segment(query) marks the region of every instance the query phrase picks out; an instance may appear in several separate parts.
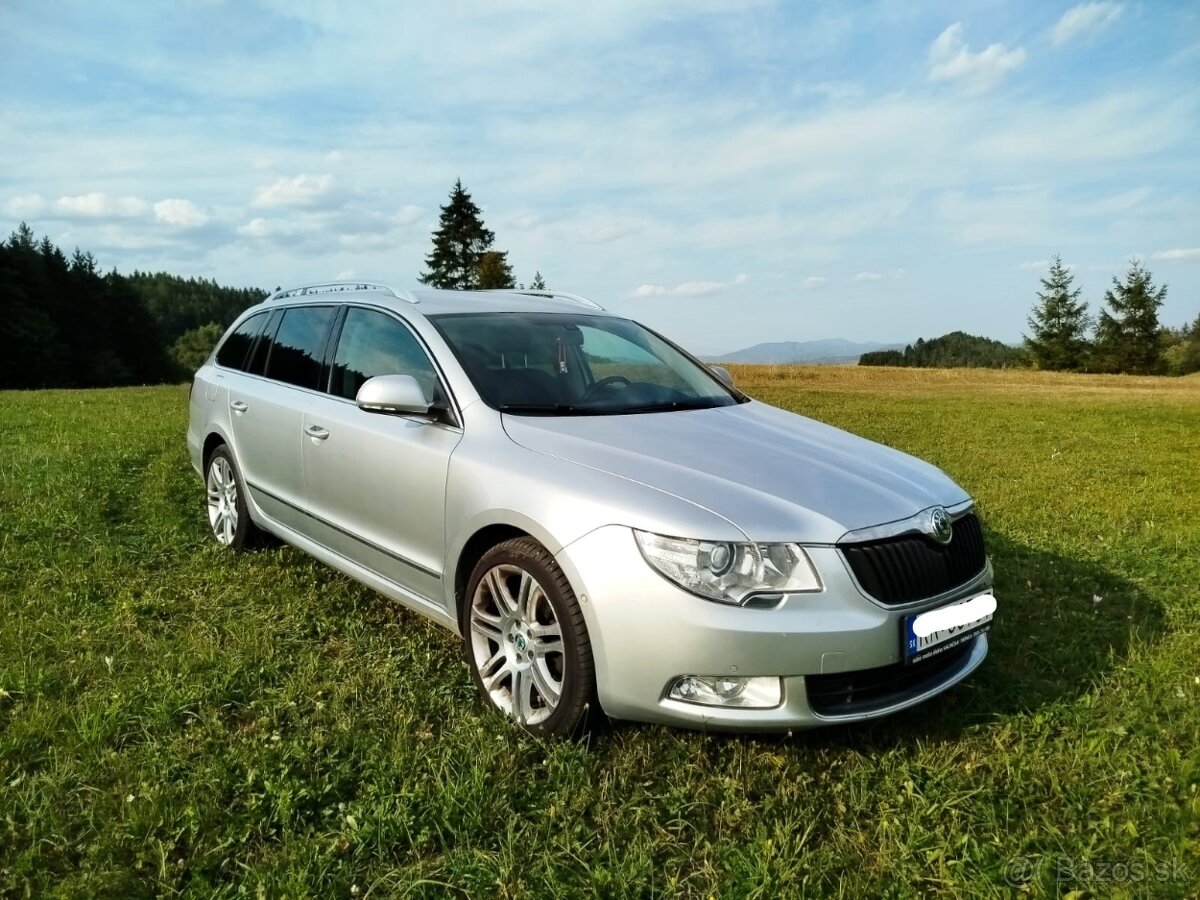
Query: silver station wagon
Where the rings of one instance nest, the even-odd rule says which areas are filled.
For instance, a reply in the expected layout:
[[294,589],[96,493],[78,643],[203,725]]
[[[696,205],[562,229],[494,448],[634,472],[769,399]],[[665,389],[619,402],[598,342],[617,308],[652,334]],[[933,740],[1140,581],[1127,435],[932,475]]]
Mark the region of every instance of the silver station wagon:
[[735,388],[726,370],[708,367],[660,335],[581,297],[556,292],[404,290],[368,283],[332,283],[281,290],[241,315],[194,378],[187,441],[193,464],[206,483],[208,521],[219,544],[239,549],[266,531],[461,635],[473,677],[483,698],[532,732],[567,735],[586,727],[589,714],[707,729],[782,730],[879,717],[926,701],[967,676],[984,660],[995,603],[981,529],[968,495],[940,470],[908,455],[751,399]]

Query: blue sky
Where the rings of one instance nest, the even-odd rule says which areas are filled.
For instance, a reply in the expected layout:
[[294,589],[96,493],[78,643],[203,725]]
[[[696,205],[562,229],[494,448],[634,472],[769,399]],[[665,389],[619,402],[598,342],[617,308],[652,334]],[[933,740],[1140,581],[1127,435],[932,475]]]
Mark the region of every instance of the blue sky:
[[0,226],[7,232],[23,219],[64,246],[93,250],[105,267],[168,271],[263,287],[342,276],[416,282],[440,206],[460,176],[522,281],[540,269],[553,287],[584,293],[667,332],[698,352],[719,352],[762,341],[825,338],[903,341],[957,329],[1018,340],[1046,258],[1061,253],[1094,306],[1135,254],[1170,288],[1163,321],[1180,324],[1200,313],[1200,7],[1193,3],[936,3],[602,2],[576,4],[510,0],[429,4],[308,2],[38,3],[15,0],[0,5]]

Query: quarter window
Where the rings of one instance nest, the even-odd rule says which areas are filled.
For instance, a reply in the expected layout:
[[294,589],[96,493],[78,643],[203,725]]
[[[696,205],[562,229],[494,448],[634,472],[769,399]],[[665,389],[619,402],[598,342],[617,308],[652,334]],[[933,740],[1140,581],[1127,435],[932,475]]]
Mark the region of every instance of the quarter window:
[[437,399],[437,377],[435,369],[418,341],[408,328],[391,316],[369,309],[350,307],[347,311],[334,358],[330,389],[334,395],[353,400],[366,379],[380,375],[397,374],[412,375],[418,382],[429,400]]
[[287,309],[284,313],[274,340],[267,366],[266,376],[272,379],[310,389],[319,389],[326,340],[335,309],[329,306],[305,306]]
[[261,312],[251,316],[239,325],[225,340],[216,354],[216,363],[224,367],[240,370],[244,370],[247,354],[258,332],[266,321],[267,312]]

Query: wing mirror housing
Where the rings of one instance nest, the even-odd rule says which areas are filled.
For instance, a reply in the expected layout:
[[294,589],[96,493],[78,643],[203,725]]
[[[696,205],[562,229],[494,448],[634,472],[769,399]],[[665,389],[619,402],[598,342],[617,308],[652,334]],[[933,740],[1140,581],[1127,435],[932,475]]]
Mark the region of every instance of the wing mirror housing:
[[370,412],[401,415],[430,415],[432,411],[441,411],[442,407],[430,401],[425,395],[418,381],[411,375],[394,374],[376,376],[368,379],[360,388],[356,397],[356,404],[362,410]]
[[718,365],[711,365],[709,368],[723,383],[730,387],[734,387],[734,382],[732,374],[725,367]]

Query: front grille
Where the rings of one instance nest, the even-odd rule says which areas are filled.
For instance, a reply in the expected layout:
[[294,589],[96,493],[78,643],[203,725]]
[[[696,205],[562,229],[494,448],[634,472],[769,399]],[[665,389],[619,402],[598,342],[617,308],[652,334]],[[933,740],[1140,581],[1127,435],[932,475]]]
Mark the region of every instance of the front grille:
[[819,715],[831,717],[856,715],[882,710],[924,693],[942,683],[961,670],[979,638],[975,637],[952,649],[911,665],[901,662],[875,668],[850,672],[805,676],[805,682],[809,705]]
[[888,605],[899,605],[934,597],[969,582],[983,570],[986,564],[986,554],[980,525],[975,513],[968,513],[953,522],[953,537],[949,544],[941,545],[922,534],[912,534],[872,541],[839,545],[840,550],[863,590],[878,601]]

